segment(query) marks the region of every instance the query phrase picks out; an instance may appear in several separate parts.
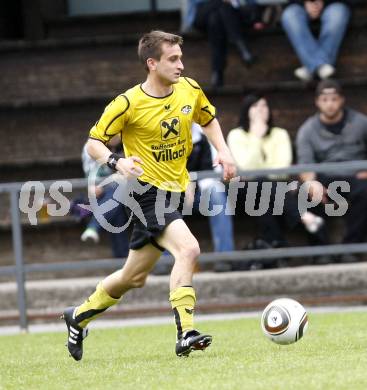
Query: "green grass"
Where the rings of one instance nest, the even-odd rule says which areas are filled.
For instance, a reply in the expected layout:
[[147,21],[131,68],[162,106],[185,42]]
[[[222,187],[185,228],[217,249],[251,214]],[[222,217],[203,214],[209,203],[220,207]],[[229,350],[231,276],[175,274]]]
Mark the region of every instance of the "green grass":
[[267,389],[271,390],[300,389],[367,389],[367,313],[309,314],[309,329],[303,339],[294,345],[278,346],[267,340],[261,333],[258,319],[249,319],[200,323],[198,328],[213,335],[213,344],[205,353],[195,352],[188,358],[177,358],[174,353],[175,334],[173,325],[99,330],[93,330],[85,343],[85,353],[82,362],[75,362],[68,356],[65,346],[65,333],[0,336],[0,389],[51,389],[93,390],[98,389],[163,389]]

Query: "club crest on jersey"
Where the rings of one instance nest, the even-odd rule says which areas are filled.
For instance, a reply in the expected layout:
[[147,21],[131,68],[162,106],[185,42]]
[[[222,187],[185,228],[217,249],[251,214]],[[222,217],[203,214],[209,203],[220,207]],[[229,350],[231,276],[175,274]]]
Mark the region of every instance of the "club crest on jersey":
[[190,105],[186,105],[182,107],[181,110],[182,113],[187,115],[188,114],[192,111],[192,107]]
[[180,124],[179,117],[173,117],[175,118],[170,118],[162,121],[160,122],[161,132],[161,139],[164,141],[176,138],[180,136]]

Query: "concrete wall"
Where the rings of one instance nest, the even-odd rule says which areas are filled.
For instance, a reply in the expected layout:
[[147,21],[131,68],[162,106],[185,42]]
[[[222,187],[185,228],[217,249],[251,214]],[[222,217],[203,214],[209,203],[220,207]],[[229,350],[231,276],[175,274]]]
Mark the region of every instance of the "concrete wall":
[[[316,302],[334,303],[333,297],[338,297],[337,302],[343,301],[340,297],[349,297],[346,301],[360,300],[362,296],[367,296],[367,263],[362,263],[356,264],[335,264],[324,266],[307,266],[303,267],[245,272],[235,272],[219,274],[215,273],[200,273],[195,275],[194,284],[198,299],[198,307],[202,311],[230,308],[260,307],[273,299],[280,297],[292,297],[306,303]],[[61,312],[64,307],[80,303],[93,292],[100,278],[80,278],[72,279],[37,281],[29,281],[26,286],[27,292],[28,309],[32,312],[51,313]],[[155,310],[168,309],[169,276],[150,276],[144,288],[130,291],[115,308],[115,310],[135,311],[140,309],[140,315],[144,315],[147,310],[152,314]],[[1,283],[0,288],[0,313],[15,311],[17,307],[16,292],[16,285],[12,283]]]

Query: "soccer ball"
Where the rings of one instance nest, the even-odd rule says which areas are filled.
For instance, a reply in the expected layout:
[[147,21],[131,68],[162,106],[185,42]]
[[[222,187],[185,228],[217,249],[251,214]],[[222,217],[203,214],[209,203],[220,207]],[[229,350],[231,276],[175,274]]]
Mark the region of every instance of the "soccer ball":
[[273,301],[264,309],[261,320],[261,326],[264,334],[272,341],[278,344],[290,344],[295,342],[302,338],[308,327],[308,319],[307,314],[303,306],[298,302],[292,299],[286,298],[281,298]]

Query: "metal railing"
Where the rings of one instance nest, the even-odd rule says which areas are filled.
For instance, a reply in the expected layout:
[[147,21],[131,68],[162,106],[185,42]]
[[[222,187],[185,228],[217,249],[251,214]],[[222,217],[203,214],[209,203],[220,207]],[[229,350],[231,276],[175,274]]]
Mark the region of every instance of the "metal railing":
[[[12,242],[15,262],[15,266],[0,266],[0,275],[11,275],[16,277],[18,297],[19,325],[21,329],[26,330],[28,326],[27,315],[25,281],[27,273],[38,272],[54,272],[72,270],[86,270],[106,268],[115,269],[121,267],[121,259],[96,260],[42,264],[24,264],[22,228],[19,205],[19,197],[21,189],[24,183],[1,183],[0,188],[0,193],[8,193],[10,197],[10,207],[12,231]],[[286,248],[209,253],[203,253],[199,259],[199,263],[210,263],[218,261],[227,261],[244,262],[259,259],[265,261],[277,258],[306,257],[335,254],[358,253],[367,253],[367,243],[359,244],[341,244],[321,246],[290,247]],[[297,174],[304,172],[327,173],[339,173],[363,170],[367,170],[367,160],[350,162],[294,165],[286,168],[242,171],[238,173],[248,178],[270,175]],[[87,179],[68,179],[74,189],[86,188],[88,183]],[[220,173],[212,171],[197,172],[197,179],[208,178],[221,178]],[[48,189],[55,181],[43,181],[44,188]],[[163,263],[173,262],[171,256],[166,256],[162,259]]]

